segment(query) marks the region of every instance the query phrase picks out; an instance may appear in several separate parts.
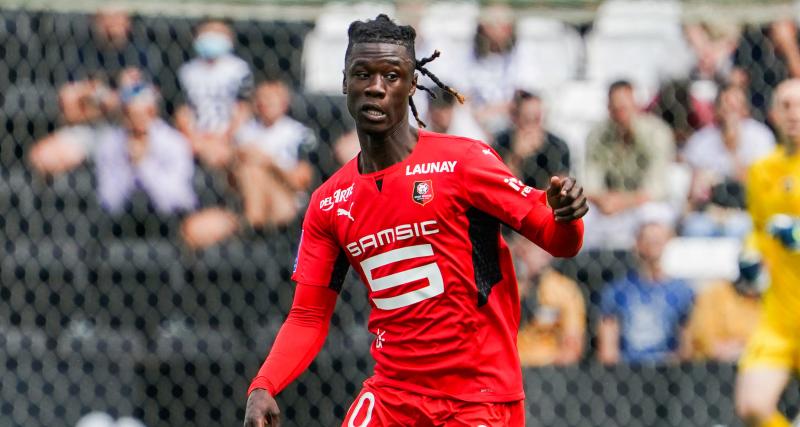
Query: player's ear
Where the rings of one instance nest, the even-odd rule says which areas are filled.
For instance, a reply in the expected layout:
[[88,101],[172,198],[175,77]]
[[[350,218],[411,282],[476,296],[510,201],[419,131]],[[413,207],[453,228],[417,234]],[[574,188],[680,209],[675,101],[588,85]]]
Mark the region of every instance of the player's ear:
[[409,96],[413,96],[415,93],[417,87],[418,75],[417,73],[414,73],[412,81],[411,89],[409,93]]
[[342,79],[343,77],[342,84],[342,92],[345,96],[347,94],[346,77],[346,73],[343,69],[342,74]]

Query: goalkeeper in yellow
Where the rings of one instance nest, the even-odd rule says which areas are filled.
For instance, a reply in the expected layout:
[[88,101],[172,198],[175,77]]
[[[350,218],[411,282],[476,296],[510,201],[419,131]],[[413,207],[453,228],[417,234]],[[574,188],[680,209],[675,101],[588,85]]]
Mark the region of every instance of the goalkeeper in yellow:
[[749,427],[790,427],[790,422],[777,409],[780,396],[793,375],[800,372],[800,78],[782,82],[775,91],[773,102],[773,117],[784,142],[771,155],[753,164],[747,176],[747,203],[754,225],[754,242],[761,252],[772,281],[763,297],[761,322],[751,337],[740,363],[736,389],[736,410]]

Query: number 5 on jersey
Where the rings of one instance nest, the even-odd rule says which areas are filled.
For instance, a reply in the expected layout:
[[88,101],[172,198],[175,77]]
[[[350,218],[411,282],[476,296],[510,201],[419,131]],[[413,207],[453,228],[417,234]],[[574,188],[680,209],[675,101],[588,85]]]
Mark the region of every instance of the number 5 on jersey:
[[428,286],[396,296],[384,298],[373,298],[376,307],[385,310],[391,310],[408,306],[444,293],[444,284],[440,269],[435,262],[395,273],[376,279],[372,276],[373,270],[391,264],[416,258],[434,255],[431,244],[423,244],[395,249],[386,252],[366,259],[360,263],[367,282],[372,292],[376,292],[389,289],[423,279],[428,279]]

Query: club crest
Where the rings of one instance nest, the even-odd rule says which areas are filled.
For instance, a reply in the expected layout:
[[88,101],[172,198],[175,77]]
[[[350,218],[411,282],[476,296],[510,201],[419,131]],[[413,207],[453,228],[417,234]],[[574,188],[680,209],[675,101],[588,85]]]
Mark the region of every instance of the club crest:
[[432,183],[432,180],[426,180],[422,181],[415,181],[413,185],[413,190],[412,199],[417,203],[423,206],[430,202],[434,197],[434,191]]

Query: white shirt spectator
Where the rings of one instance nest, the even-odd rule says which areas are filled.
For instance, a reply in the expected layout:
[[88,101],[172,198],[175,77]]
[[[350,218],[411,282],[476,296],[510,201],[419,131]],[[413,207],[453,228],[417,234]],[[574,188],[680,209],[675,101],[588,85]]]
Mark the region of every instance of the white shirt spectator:
[[111,213],[117,213],[123,210],[131,195],[138,189],[146,193],[157,211],[165,214],[192,210],[196,204],[196,197],[192,185],[194,166],[189,144],[181,133],[166,124],[163,120],[156,119],[150,127],[148,134],[148,144],[146,153],[137,165],[131,162],[128,149],[128,135],[125,129],[120,127],[111,128],[99,136],[101,141],[96,152],[96,168],[99,198],[102,206]]
[[236,136],[237,143],[241,145],[252,145],[257,147],[265,154],[272,158],[276,165],[287,171],[297,167],[301,151],[304,147],[310,149],[315,143],[314,135],[311,130],[299,122],[287,116],[283,116],[271,126],[265,126],[260,120],[252,119],[242,126]]
[[757,160],[772,152],[775,146],[775,139],[773,134],[767,126],[751,118],[746,118],[741,121],[739,143],[734,154],[725,147],[720,127],[714,125],[710,125],[703,128],[690,137],[684,150],[684,157],[687,163],[694,168],[710,172],[719,177],[727,177],[732,178],[736,176],[736,164],[748,166]]
[[502,54],[490,53],[484,57],[474,59],[472,63],[468,65],[469,75],[467,92],[474,101],[481,105],[509,102],[513,96],[516,84],[513,73],[518,67],[515,62],[513,53]]
[[240,58],[232,54],[226,54],[212,61],[196,58],[181,66],[178,72],[179,82],[185,94],[187,101],[195,115],[197,129],[201,131],[214,132],[225,131],[231,120],[237,101],[248,100],[253,86],[253,78],[248,64]]

